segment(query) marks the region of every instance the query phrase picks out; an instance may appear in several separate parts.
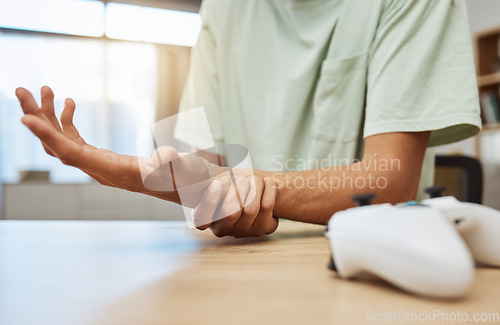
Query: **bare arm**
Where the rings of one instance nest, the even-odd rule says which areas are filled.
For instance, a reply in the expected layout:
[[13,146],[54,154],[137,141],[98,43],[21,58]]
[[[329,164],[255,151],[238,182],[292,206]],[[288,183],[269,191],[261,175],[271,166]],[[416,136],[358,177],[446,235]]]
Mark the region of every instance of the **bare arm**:
[[376,194],[376,202],[386,202],[395,203],[414,199],[417,193],[423,160],[431,132],[419,133],[391,133],[372,136],[366,139],[365,144],[364,157],[362,161],[339,167],[284,173],[256,172],[268,177],[272,177],[277,181],[279,188],[274,211],[275,216],[288,219],[312,223],[325,224],[334,212],[355,206],[350,197],[356,194],[367,192],[372,192]]
[[[48,154],[58,158],[65,164],[79,168],[102,184],[149,195],[195,208],[194,218],[201,221],[199,229],[210,228],[218,236],[231,235],[241,237],[262,235],[273,232],[277,226],[277,217],[293,220],[321,224],[325,224],[334,212],[354,206],[349,198],[356,193],[371,191],[377,193],[377,202],[398,202],[413,199],[417,190],[421,168],[430,133],[392,133],[373,136],[366,139],[364,157],[361,162],[340,167],[287,173],[274,173],[255,170],[235,170],[238,178],[224,176],[212,178],[211,169],[219,170],[216,165],[207,164],[206,160],[194,155],[182,156],[175,175],[176,185],[201,183],[206,184],[190,196],[188,200],[181,200],[178,190],[157,191],[145,186],[141,174],[155,174],[159,167],[158,161],[169,162],[179,158],[177,151],[171,148],[156,152],[162,159],[141,158],[117,154],[108,150],[98,149],[86,143],[80,136],[72,120],[76,104],[70,99],[66,100],[60,124],[54,114],[53,93],[47,86],[42,89],[42,104],[40,108],[29,92],[21,88],[16,91],[25,115],[22,121],[40,140]],[[160,183],[173,181],[173,172],[170,180],[170,172],[158,175]],[[223,216],[217,220],[213,216],[222,211]],[[392,168],[381,167],[384,162],[391,164]],[[241,209],[237,209],[236,198]]]

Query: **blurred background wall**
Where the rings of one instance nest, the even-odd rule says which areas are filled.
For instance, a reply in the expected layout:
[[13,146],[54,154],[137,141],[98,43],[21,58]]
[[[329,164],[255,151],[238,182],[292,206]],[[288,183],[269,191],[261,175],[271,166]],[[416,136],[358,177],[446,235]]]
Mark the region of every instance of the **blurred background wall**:
[[481,31],[500,26],[500,1],[496,0],[466,0],[467,6],[468,7],[471,30],[473,34],[477,33]]

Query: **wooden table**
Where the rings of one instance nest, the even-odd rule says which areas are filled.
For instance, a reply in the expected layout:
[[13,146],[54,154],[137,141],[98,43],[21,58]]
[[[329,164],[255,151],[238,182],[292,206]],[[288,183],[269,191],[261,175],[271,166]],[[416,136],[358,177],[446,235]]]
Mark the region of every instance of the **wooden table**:
[[[500,313],[500,269],[478,268],[475,287],[465,299],[448,301],[432,300],[410,295],[377,280],[353,281],[342,280],[326,268],[329,256],[328,240],[323,237],[324,227],[283,222],[276,234],[263,239],[219,239],[206,232],[189,231],[183,222],[147,222],[115,221],[108,222],[52,221],[0,221],[0,325],[89,325],[243,324],[376,324],[375,316],[381,317],[390,313],[432,313],[436,310],[451,313],[495,313]],[[439,318],[431,324],[450,323]],[[496,323],[491,321],[467,323],[485,324]]]

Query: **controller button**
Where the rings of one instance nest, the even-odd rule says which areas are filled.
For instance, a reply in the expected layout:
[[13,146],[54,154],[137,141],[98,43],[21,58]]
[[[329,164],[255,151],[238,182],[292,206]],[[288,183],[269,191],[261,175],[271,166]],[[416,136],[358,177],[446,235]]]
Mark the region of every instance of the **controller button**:
[[329,263],[328,265],[328,269],[329,269],[336,272],[337,270],[335,263],[333,259],[334,258],[332,258]]
[[370,205],[375,197],[375,194],[371,193],[363,193],[365,194],[354,195],[351,199],[359,206],[365,206]]
[[435,187],[430,187],[425,189],[424,192],[430,195],[430,198],[435,198],[442,197],[444,193],[447,189],[446,186],[433,186]]

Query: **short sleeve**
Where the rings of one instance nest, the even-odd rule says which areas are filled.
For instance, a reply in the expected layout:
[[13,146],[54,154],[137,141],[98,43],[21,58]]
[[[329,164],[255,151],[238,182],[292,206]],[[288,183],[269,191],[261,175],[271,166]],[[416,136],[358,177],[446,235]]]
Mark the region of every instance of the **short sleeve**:
[[481,123],[478,93],[468,16],[464,0],[401,0],[392,2],[381,15],[375,38],[370,49],[368,73],[364,137],[382,133],[432,131],[429,146],[436,146],[461,140],[474,135],[481,129]]
[[[202,26],[197,43],[192,50],[188,75],[181,99],[179,110],[180,113],[193,108],[203,107],[214,142],[223,142],[223,136],[221,124],[219,98],[218,79],[216,59],[216,42],[212,25],[213,18],[209,5],[211,1],[204,1],[200,12],[202,19]],[[193,120],[193,116],[203,116],[198,114],[179,114],[178,116],[174,134],[175,138],[194,147],[204,147],[204,143],[199,143],[199,136],[196,135],[197,126],[206,124],[206,121],[199,121]]]

